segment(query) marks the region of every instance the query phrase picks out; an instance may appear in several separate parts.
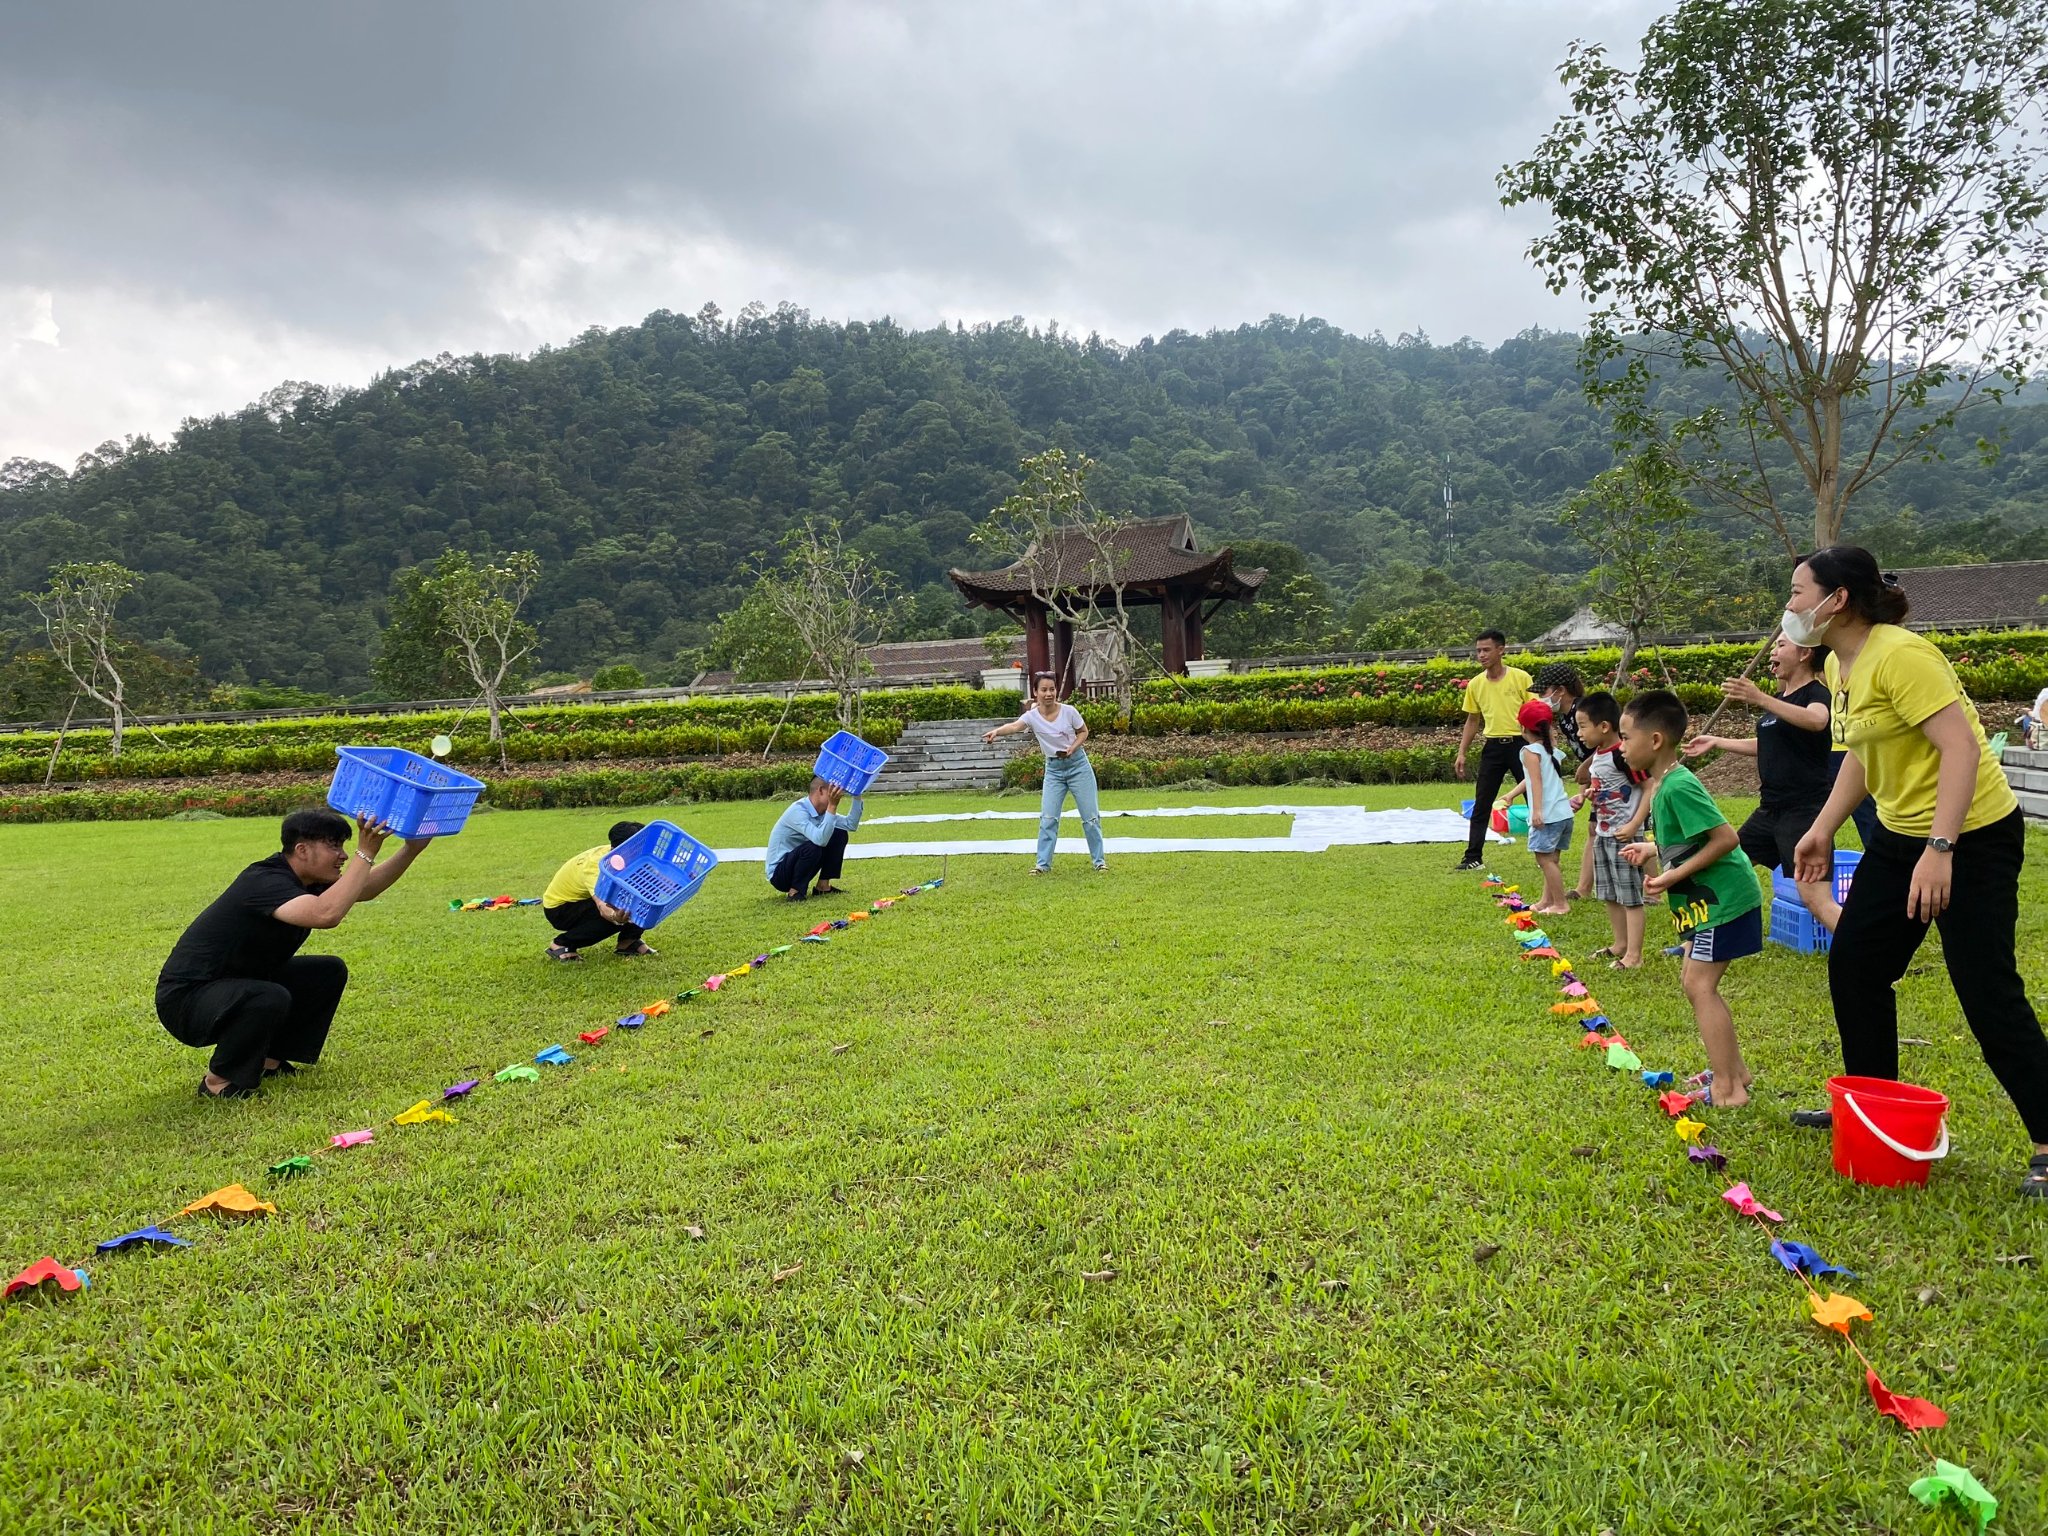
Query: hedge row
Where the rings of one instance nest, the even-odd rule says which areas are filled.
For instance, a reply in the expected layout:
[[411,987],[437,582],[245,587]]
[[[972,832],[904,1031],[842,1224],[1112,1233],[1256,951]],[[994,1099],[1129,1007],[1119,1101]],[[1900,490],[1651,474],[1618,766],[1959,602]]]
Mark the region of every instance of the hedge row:
[[[1252,672],[1215,678],[1146,682],[1130,729],[1142,734],[1332,728],[1365,723],[1419,726],[1455,724],[1462,712],[1458,689],[1474,669],[1470,660],[1441,658],[1428,663],[1288,672]],[[490,765],[497,760],[475,711],[392,716],[339,716],[133,729],[117,775],[105,756],[105,730],[72,732],[57,769],[68,780],[102,777],[166,777],[328,767],[337,744],[399,744],[418,749],[436,733],[455,736],[454,762]],[[507,756],[518,763],[691,755],[760,749],[784,711],[784,700],[758,696],[558,705],[515,710],[508,721]],[[1966,689],[1978,700],[2030,699],[2048,683],[2048,630],[1929,636],[1950,656]],[[879,745],[892,744],[910,721],[1007,716],[1021,707],[1016,693],[953,687],[875,692],[864,702],[863,734]],[[1720,681],[1747,666],[1756,649],[1746,644],[1676,648],[1660,652],[1691,709],[1712,708]],[[808,694],[791,701],[779,743],[807,752],[836,727],[831,695]],[[0,783],[39,781],[55,738],[49,732],[0,736]],[[1619,652],[1607,649],[1568,658],[1593,687],[1609,682]],[[1661,684],[1663,674],[1653,657],[1633,668],[1621,691]],[[1114,710],[1095,704],[1086,709],[1092,729],[1109,730]],[[1547,658],[1523,653],[1509,660],[1534,672]]]
[[[325,748],[354,744],[418,746],[439,733],[456,737],[456,761],[494,761],[480,710],[387,715],[309,716],[301,718],[129,728],[126,750],[232,750],[291,745]],[[785,714],[782,698],[752,696],[521,707],[506,713],[507,743],[686,728],[712,733],[759,732],[761,741]],[[909,721],[991,717],[1016,713],[1020,705],[1017,693],[952,687],[876,692],[864,696],[862,732],[900,729]],[[791,700],[784,726],[814,731],[819,740],[837,729],[834,696],[808,693]],[[56,733],[40,731],[0,736],[0,758],[17,757],[46,761]],[[103,755],[110,734],[103,728],[68,732],[66,746]],[[558,760],[590,755],[564,750]]]
[[[1137,690],[1141,716],[1150,706],[1252,700],[1399,699],[1457,687],[1475,670],[1469,655],[1426,662],[1295,671],[1254,671],[1204,679],[1148,681]],[[2048,683],[2048,629],[1926,636],[1949,657],[1967,691],[1976,699],[2029,699]],[[1661,686],[1665,667],[1677,682],[1716,690],[1723,679],[1741,673],[1761,647],[1747,643],[1655,649],[1640,653],[1624,687]],[[1610,687],[1621,656],[1617,647],[1558,657],[1524,652],[1508,656],[1508,664],[1533,673],[1553,661],[1566,661],[1580,672],[1589,687]]]
[[[1462,689],[1442,688],[1431,692],[1357,697],[1341,694],[1285,699],[1248,698],[1227,702],[1141,705],[1126,726],[1118,726],[1113,705],[1098,703],[1084,705],[1082,712],[1093,733],[1158,737],[1181,733],[1265,733],[1294,730],[1329,730],[1364,724],[1441,728],[1462,723],[1464,713]],[[1677,692],[1690,711],[1710,712],[1723,697],[1718,686],[1681,683]],[[1636,690],[1624,688],[1617,694],[1624,703]]]
[[[745,800],[800,792],[809,782],[810,764],[796,761],[735,770],[694,765],[646,769],[619,768],[535,778],[503,778],[489,784],[481,800],[494,808],[521,809],[650,804],[666,800]],[[225,816],[271,816],[323,802],[320,787],[300,785],[245,789],[198,788],[174,790],[77,791],[18,797],[0,797],[0,825],[50,822],[156,820],[189,810],[211,811]]]
[[[508,760],[515,763],[705,756],[764,750],[772,737],[777,751],[809,755],[837,728],[835,724],[776,727],[758,721],[730,728],[696,724],[582,731],[577,733],[508,735],[504,743]],[[310,741],[289,741],[241,747],[155,748],[143,737],[140,745],[130,745],[117,761],[100,751],[65,751],[58,756],[55,778],[67,782],[120,778],[202,778],[215,775],[283,771],[329,772],[336,765],[334,746]],[[0,757],[0,783],[40,783],[47,769],[47,757]],[[448,761],[488,768],[499,762],[498,750],[482,738],[458,738]],[[877,746],[889,747],[901,736],[901,721],[880,718],[863,724],[864,738]]]
[[[1102,788],[1146,788],[1204,779],[1226,785],[1279,785],[1317,779],[1363,784],[1451,782],[1454,751],[1447,746],[1380,750],[1336,750],[1272,753],[1252,752],[1154,760],[1123,759],[1098,755],[1091,760]],[[1043,785],[1043,758],[1033,756],[1014,759],[1005,767],[1005,785],[1032,790]]]

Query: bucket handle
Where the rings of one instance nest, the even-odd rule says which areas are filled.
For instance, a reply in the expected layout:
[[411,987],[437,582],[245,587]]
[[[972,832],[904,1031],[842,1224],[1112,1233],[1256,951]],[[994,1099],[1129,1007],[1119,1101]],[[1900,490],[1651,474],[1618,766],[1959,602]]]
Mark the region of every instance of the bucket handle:
[[1950,1144],[1945,1114],[1940,1122],[1941,1132],[1938,1145],[1931,1150],[1921,1151],[1904,1146],[1877,1126],[1857,1102],[1853,1094],[1845,1090],[1842,1094],[1843,1100],[1870,1133],[1883,1144],[1898,1155],[1914,1162],[1931,1162],[1945,1158]]

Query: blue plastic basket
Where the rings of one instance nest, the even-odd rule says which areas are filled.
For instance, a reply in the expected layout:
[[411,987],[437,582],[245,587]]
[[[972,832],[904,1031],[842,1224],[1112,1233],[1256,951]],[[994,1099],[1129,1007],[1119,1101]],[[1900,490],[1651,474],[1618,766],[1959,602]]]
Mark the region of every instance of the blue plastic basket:
[[1803,953],[1819,954],[1827,952],[1831,944],[1831,934],[1815,920],[1800,901],[1795,891],[1791,899],[1774,899],[1770,911],[1768,941]]
[[839,731],[821,745],[814,772],[829,783],[838,784],[850,794],[859,795],[867,790],[888,760],[888,753],[868,744],[850,732]]
[[[1856,868],[1862,856],[1861,852],[1850,850],[1837,850],[1834,855],[1833,877],[1835,898],[1838,903],[1846,902]],[[1796,884],[1782,869],[1773,869],[1772,888],[1774,903],[1789,902],[1804,909]]]
[[347,816],[382,823],[402,838],[449,836],[461,831],[483,787],[482,781],[399,747],[344,746],[335,748],[339,761],[326,796],[329,806]]
[[635,925],[646,930],[659,924],[692,898],[719,861],[713,851],[670,822],[658,820],[648,824],[602,858],[594,892],[597,900],[626,911]]

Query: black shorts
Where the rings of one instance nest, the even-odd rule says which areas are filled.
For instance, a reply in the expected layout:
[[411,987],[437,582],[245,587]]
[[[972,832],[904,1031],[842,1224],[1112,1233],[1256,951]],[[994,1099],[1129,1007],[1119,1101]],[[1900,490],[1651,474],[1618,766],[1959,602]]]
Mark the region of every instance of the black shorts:
[[1766,868],[1780,868],[1789,879],[1794,868],[1797,843],[1812,826],[1823,807],[1817,804],[1783,809],[1758,808],[1744,823],[1739,832],[1740,848],[1753,865]]

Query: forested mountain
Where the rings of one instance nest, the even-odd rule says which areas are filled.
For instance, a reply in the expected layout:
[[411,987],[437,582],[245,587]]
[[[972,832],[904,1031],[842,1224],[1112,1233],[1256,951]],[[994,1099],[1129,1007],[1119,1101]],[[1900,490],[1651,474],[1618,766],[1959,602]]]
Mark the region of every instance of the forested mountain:
[[[1278,319],[1200,336],[1177,332],[1129,347],[1011,324],[911,332],[888,322],[833,324],[751,306],[736,319],[665,313],[528,357],[442,357],[342,391],[287,384],[238,414],[187,423],[170,443],[108,444],[69,471],[15,460],[0,473],[0,593],[35,589],[59,560],[112,557],[146,574],[122,615],[133,638],[190,654],[205,678],[363,691],[395,572],[456,549],[538,551],[545,573],[532,605],[547,668],[580,669],[627,657],[664,676],[744,594],[748,568],[804,517],[828,514],[917,594],[905,633],[972,632],[942,572],[987,561],[968,536],[1013,484],[1020,457],[1053,443],[1098,458],[1097,500],[1142,514],[1191,513],[1206,543],[1262,539],[1298,546],[1339,616],[1359,593],[1474,594],[1523,603],[1529,619],[1568,607],[1586,559],[1555,521],[1558,502],[1609,463],[1604,437],[1578,392],[1573,337],[1531,331],[1498,347],[1350,336],[1320,321]],[[1853,514],[1852,530],[1891,548],[1894,558],[2048,553],[2048,408],[2004,406],[1973,426],[2006,433],[2004,456],[1987,468],[1971,454],[1902,468]],[[1455,542],[1442,541],[1446,473],[1457,496]],[[26,608],[11,614],[15,646],[30,640]]]

